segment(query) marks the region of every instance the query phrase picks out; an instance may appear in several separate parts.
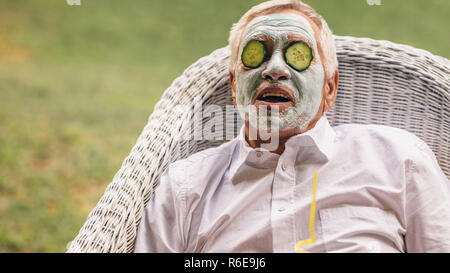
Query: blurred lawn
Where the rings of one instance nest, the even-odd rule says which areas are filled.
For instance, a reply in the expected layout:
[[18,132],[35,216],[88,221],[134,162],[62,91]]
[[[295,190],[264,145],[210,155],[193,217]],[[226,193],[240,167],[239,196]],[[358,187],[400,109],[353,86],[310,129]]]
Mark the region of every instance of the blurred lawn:
[[[199,58],[226,44],[229,28],[249,7],[263,1],[219,0],[132,0],[81,0],[81,6],[68,6],[65,0],[28,1],[24,0],[0,0],[0,252],[65,252],[66,245],[76,234],[133,145],[153,108],[163,92],[184,69]],[[450,39],[448,33],[450,2],[446,0],[382,0],[382,6],[369,6],[365,0],[309,0],[310,4],[323,14],[336,34],[389,40],[425,49],[445,57],[450,58]]]

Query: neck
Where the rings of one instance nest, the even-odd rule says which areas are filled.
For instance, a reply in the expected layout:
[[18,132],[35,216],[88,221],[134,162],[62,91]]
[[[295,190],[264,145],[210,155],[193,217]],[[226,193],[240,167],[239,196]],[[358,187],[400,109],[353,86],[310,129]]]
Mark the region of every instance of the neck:
[[308,131],[314,127],[322,115],[317,115],[308,125],[306,129],[302,130],[298,128],[294,128],[283,130],[273,134],[267,133],[268,137],[267,141],[262,139],[260,133],[256,130],[257,133],[256,140],[249,139],[250,131],[250,126],[248,121],[245,122],[245,138],[250,147],[254,148],[259,148],[265,144],[269,144],[278,143],[278,145],[270,150],[270,152],[275,153],[280,155],[284,152],[285,148],[285,143],[293,136],[304,133]]
[[296,135],[300,133],[300,130],[297,128],[281,131],[273,134],[267,132],[268,139],[263,140],[259,131],[256,131],[257,135],[255,140],[249,138],[250,132],[250,127],[248,122],[245,122],[245,138],[250,147],[255,148],[259,148],[265,144],[267,145],[273,143],[278,143],[278,145],[269,150],[272,152],[280,155],[284,152],[285,144],[289,138]]

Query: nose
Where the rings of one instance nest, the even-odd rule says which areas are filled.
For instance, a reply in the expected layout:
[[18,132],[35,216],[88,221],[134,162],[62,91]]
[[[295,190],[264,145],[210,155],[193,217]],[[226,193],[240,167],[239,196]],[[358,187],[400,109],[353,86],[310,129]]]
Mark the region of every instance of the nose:
[[287,80],[291,78],[291,75],[282,55],[282,52],[274,52],[274,53],[268,63],[266,68],[262,73],[262,78],[266,80],[276,81],[283,80]]

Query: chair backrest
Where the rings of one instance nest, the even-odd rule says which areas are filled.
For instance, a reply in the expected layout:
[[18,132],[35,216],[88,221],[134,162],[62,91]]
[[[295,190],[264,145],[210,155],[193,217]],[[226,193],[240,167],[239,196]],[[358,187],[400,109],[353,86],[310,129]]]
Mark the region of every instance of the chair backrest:
[[[215,51],[210,55],[199,60],[191,66],[166,90],[154,109],[138,140],[99,202],[90,214],[78,235],[70,244],[68,252],[133,252],[136,233],[143,211],[159,182],[159,177],[169,163],[188,156],[198,151],[220,144],[231,137],[228,135],[213,141],[206,139],[190,140],[184,136],[193,135],[197,128],[196,115],[200,110],[196,105],[201,104],[204,110],[207,105],[216,105],[225,110],[228,105],[232,105],[231,93],[228,78],[228,61],[230,50],[226,47]],[[415,134],[426,142],[434,152],[447,177],[450,177],[450,154],[449,150],[450,128],[450,91],[449,80],[450,64],[449,60],[409,46],[395,44],[387,41],[378,41],[365,38],[343,37],[335,36],[340,70],[340,81],[337,100],[332,111],[326,114],[332,126],[348,123],[379,124],[402,128]],[[239,118],[227,122],[236,133],[242,122]],[[208,118],[201,117],[200,125],[208,123]]]

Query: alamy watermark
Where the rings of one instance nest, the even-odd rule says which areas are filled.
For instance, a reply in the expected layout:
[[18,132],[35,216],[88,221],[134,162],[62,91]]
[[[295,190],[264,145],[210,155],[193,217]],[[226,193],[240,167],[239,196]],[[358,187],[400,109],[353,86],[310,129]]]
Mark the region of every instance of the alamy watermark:
[[230,140],[236,137],[244,123],[241,117],[240,113],[244,113],[249,124],[246,136],[248,140],[256,140],[261,143],[261,148],[271,151],[275,150],[279,144],[279,134],[280,130],[279,125],[279,108],[276,106],[257,106],[251,105],[244,107],[240,106],[228,105],[222,106],[213,104],[207,105],[203,105],[200,98],[195,98],[192,105],[176,105],[171,110],[170,116],[177,116],[181,123],[182,132],[175,137],[175,141],[200,141],[204,140],[211,141],[221,141]]

